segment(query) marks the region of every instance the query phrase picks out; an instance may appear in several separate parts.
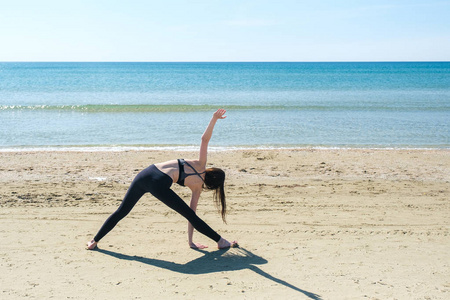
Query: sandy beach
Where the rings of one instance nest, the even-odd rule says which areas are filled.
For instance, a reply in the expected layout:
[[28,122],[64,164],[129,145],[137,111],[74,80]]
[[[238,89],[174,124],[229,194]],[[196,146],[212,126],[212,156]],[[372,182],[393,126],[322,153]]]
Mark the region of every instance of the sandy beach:
[[[198,233],[194,233],[195,241],[210,245],[206,251],[191,250],[187,243],[187,221],[150,195],[145,195],[127,217],[99,243],[99,250],[85,251],[85,246],[110,214],[117,208],[131,181],[139,171],[153,163],[181,157],[196,158],[197,153],[180,151],[64,152],[0,152],[0,253],[1,299],[227,299],[382,299],[450,299],[450,150],[324,149],[261,150],[211,151],[208,164],[223,168],[227,173],[226,193],[229,206],[228,224],[223,224],[209,192],[203,193],[197,211],[200,217],[227,239],[239,241],[240,248],[217,250],[214,243]],[[173,189],[188,202],[190,193],[188,189],[174,185]]]

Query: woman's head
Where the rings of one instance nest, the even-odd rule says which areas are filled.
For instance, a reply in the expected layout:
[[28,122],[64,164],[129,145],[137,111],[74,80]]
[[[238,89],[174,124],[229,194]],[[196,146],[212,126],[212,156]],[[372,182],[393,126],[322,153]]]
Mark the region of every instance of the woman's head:
[[216,205],[221,207],[221,215],[224,222],[226,223],[226,205],[224,188],[225,176],[225,172],[218,168],[208,168],[206,170],[204,183],[204,187],[209,190],[214,190],[214,198]]

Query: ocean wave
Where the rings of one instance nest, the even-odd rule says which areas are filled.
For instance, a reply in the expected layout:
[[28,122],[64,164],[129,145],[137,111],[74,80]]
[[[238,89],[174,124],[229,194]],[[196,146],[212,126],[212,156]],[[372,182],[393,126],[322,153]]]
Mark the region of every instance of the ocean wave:
[[[129,113],[127,112],[138,113],[165,112],[193,112],[212,111],[218,108],[218,105],[152,105],[142,104],[128,105],[110,104],[102,105],[90,104],[88,105],[4,105],[0,106],[0,111],[67,111],[93,113]],[[263,110],[272,111],[276,110],[297,111],[442,111],[450,111],[450,106],[432,106],[428,107],[418,106],[414,107],[410,106],[405,107],[399,106],[383,106],[369,105],[371,106],[357,105],[338,105],[334,106],[330,105],[299,105],[295,106],[279,105],[224,105],[219,107],[229,110],[237,111],[242,110]]]
[[[217,106],[209,105],[157,105],[135,104],[122,105],[116,104],[110,104],[102,105],[91,104],[87,105],[32,105],[28,106],[18,105],[6,105],[0,106],[0,110],[4,111],[11,110],[37,110],[60,111],[98,112],[173,112],[194,112],[209,111],[217,109]],[[247,110],[254,109],[258,110],[265,109],[282,109],[282,106],[273,107],[261,106],[250,106],[230,105],[220,106],[225,109],[232,110]]]
[[[89,146],[41,146],[19,147],[0,147],[0,153],[31,152],[108,152],[151,151],[193,152],[198,151],[199,146],[189,145],[148,145],[134,146],[130,145],[98,146],[91,145]],[[388,151],[395,150],[447,151],[449,151],[450,149],[449,145],[433,146],[400,146],[396,147],[388,146],[364,146],[360,145],[348,146],[325,146],[289,145],[280,146],[258,145],[248,146],[211,146],[208,151],[213,152],[241,151],[262,150],[326,150],[384,150]]]

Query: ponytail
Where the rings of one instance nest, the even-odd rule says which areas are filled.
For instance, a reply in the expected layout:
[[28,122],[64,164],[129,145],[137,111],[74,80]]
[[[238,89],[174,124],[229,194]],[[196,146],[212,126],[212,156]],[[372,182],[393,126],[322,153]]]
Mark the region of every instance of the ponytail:
[[217,188],[214,193],[214,200],[218,209],[220,208],[220,213],[223,221],[226,225],[226,208],[227,210],[226,203],[224,188],[224,186],[223,184]]
[[206,189],[210,190],[214,190],[214,195],[213,197],[217,207],[221,215],[223,222],[226,223],[226,200],[224,188],[225,176],[225,172],[218,168],[207,168],[205,175],[204,185]]

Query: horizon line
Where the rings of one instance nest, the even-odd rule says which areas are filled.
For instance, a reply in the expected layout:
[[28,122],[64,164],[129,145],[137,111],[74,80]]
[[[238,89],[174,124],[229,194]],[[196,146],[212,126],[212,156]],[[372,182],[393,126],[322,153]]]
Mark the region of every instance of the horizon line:
[[39,60],[35,61],[31,60],[18,60],[16,61],[0,61],[0,63],[410,63],[419,63],[423,62],[432,63],[430,62],[443,63],[450,62],[450,60],[389,60],[357,60],[353,61],[351,60],[335,61],[331,60],[323,61],[285,61],[281,60],[265,61],[206,61],[143,61],[124,61],[93,61],[85,60],[87,61],[77,60],[72,61],[54,60],[56,61],[48,60]]

